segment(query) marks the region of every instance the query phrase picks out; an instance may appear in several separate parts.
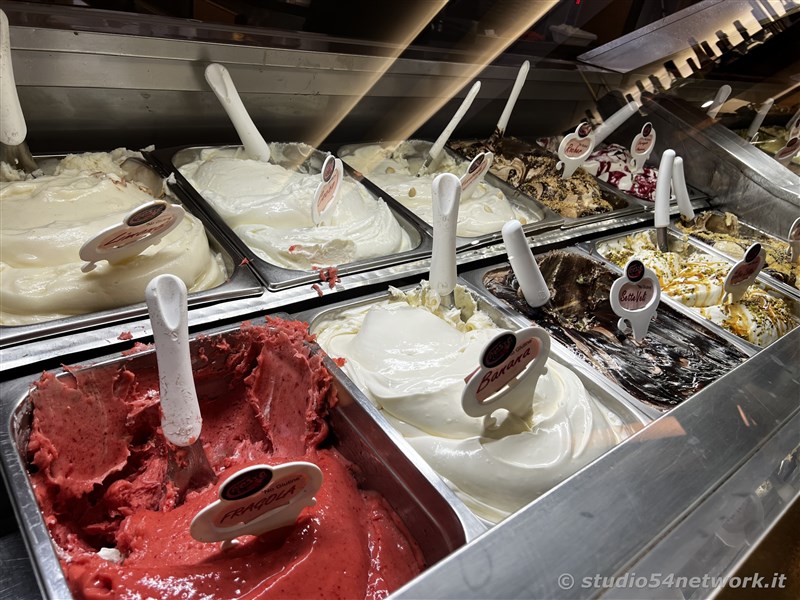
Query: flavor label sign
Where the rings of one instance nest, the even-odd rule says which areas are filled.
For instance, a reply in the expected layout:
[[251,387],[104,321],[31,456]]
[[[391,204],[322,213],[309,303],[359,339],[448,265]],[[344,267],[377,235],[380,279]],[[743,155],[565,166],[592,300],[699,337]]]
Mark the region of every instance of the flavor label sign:
[[558,169],[563,169],[562,177],[567,178],[571,177],[577,169],[590,155],[594,147],[594,137],[592,128],[589,123],[584,122],[579,125],[574,132],[568,135],[564,138],[559,146],[558,153],[560,160],[557,164]]
[[[503,408],[520,417],[524,417],[530,412],[535,388],[539,377],[547,371],[545,367],[550,349],[550,337],[546,331],[538,327],[528,327],[515,332],[502,332],[489,341],[480,356],[480,366],[464,380],[467,384],[462,394],[462,406],[466,414],[473,417],[488,416],[497,409]],[[518,398],[508,393],[523,381],[529,392]]]
[[112,264],[136,256],[149,246],[159,243],[162,238],[180,224],[186,213],[181,206],[161,201],[154,201],[140,206],[125,216],[122,223],[105,229],[83,244],[79,252],[80,258],[87,261],[80,270],[87,272],[94,270],[98,261],[105,260]]
[[620,318],[617,326],[623,331],[627,330],[629,322],[635,340],[641,340],[646,336],[651,320],[657,309],[660,299],[660,286],[656,274],[651,270],[646,268],[640,260],[633,258],[626,264],[623,276],[616,280],[611,288],[609,298],[612,309]]
[[796,135],[788,140],[785,146],[778,151],[775,155],[775,159],[782,164],[787,165],[799,151],[800,153],[800,138]]
[[631,158],[630,167],[633,174],[637,173],[641,171],[653,150],[655,145],[656,137],[656,133],[651,123],[647,122],[643,127],[640,133],[636,135],[631,145]]
[[324,163],[321,171],[322,181],[317,187],[312,204],[312,217],[313,221],[316,225],[320,224],[325,217],[333,208],[338,198],[339,192],[343,178],[343,166],[341,160],[329,154]]
[[729,272],[724,281],[724,291],[731,294],[733,302],[739,302],[749,286],[754,282],[765,263],[765,252],[759,243],[755,243],[748,248],[742,260],[737,263]]
[[488,171],[493,161],[493,152],[482,152],[475,156],[471,162],[465,174],[460,178],[462,190],[462,199],[469,197],[479,183]]
[[193,520],[190,527],[191,536],[200,542],[213,542],[233,539],[242,535],[260,535],[269,531],[293,524],[304,507],[313,506],[315,502],[314,495],[322,484],[322,473],[315,464],[304,462],[293,462],[277,466],[255,465],[242,469],[227,479],[218,490],[219,499],[200,511]]

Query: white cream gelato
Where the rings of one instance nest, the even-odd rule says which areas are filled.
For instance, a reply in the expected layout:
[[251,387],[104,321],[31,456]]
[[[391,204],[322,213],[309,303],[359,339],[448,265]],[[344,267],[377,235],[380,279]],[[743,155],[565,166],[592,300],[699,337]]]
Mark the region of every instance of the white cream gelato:
[[[474,512],[487,520],[497,522],[531,501],[618,443],[627,434],[621,421],[586,390],[578,376],[550,357],[545,375],[541,377],[531,401],[533,412],[529,419],[521,419],[503,411],[496,412],[497,426],[486,429],[483,419],[466,416],[460,405],[466,377],[477,367],[481,350],[500,331],[486,314],[477,309],[474,299],[461,287],[455,288],[455,309],[440,307],[438,296],[423,281],[423,287],[407,294],[390,287],[393,297],[375,304],[347,309],[311,326],[320,345],[330,356],[346,358],[343,369]],[[531,395],[523,382],[511,393]]]
[[759,347],[767,346],[798,325],[798,320],[794,315],[788,300],[771,295],[757,283],[750,286],[739,302],[733,304],[724,292],[724,281],[732,266],[730,262],[710,256],[683,242],[670,242],[670,252],[660,252],[653,240],[652,232],[644,231],[610,242],[598,244],[598,252],[622,268],[633,257],[639,259],[658,276],[663,293],[692,309],[694,312]]
[[[170,273],[180,277],[191,291],[205,290],[222,284],[227,279],[222,257],[211,251],[202,223],[188,213],[179,226],[139,255],[113,266],[102,260],[92,272],[83,273],[79,250],[84,243],[105,228],[122,222],[123,217],[133,209],[154,199],[147,191],[113,173],[125,157],[114,160],[106,152],[104,158],[99,155],[71,156],[58,166],[56,175],[45,175],[24,180],[0,183],[0,325],[23,325],[110,309],[143,301],[146,284],[158,274]],[[112,173],[100,172],[107,167]]]
[[292,171],[275,164],[248,159],[239,150],[221,149],[203,151],[200,160],[182,166],[179,170],[241,239],[263,260],[284,268],[306,270],[316,267],[333,266],[403,252],[412,248],[411,241],[406,231],[402,228],[385,202],[373,198],[362,185],[347,178],[342,182],[337,204],[318,226],[312,221],[312,200],[322,177]]
[[[468,161],[457,162],[446,152],[436,167],[436,173],[417,176],[423,158],[410,142],[403,142],[394,149],[395,144],[361,146],[354,153],[341,158],[352,167],[361,172],[370,180],[430,225],[433,217],[431,188],[433,180],[438,173],[449,172],[462,177],[469,165]],[[539,221],[538,217],[529,209],[517,204],[512,204],[500,190],[482,180],[469,198],[462,198],[458,212],[457,235],[463,237],[475,237],[500,231],[507,221],[516,219],[524,224]]]

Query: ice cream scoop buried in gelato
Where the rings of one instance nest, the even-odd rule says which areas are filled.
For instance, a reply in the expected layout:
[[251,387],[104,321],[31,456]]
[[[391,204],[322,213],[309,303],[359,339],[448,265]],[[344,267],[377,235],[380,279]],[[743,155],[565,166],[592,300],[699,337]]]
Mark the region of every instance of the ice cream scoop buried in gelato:
[[587,256],[573,252],[555,251],[538,257],[538,264],[551,292],[550,301],[535,309],[526,302],[513,271],[508,266],[489,271],[484,276],[483,282],[487,290],[540,326],[598,370],[638,399],[663,410],[682,402],[707,385],[715,381],[747,359],[746,355],[699,324],[662,303],[643,340],[638,341],[628,332],[619,331],[618,316],[613,312],[609,298],[610,288],[619,276],[608,267]]
[[459,141],[449,143],[450,147],[470,159],[482,152],[490,151],[494,153],[494,161],[490,171],[525,194],[537,200],[567,218],[578,218],[610,212],[615,208],[603,195],[598,183],[591,175],[581,169],[577,169],[571,177],[564,179],[556,168],[559,159],[537,146],[512,137],[493,138],[483,141]]
[[[457,161],[445,151],[435,168],[436,173],[417,175],[424,157],[410,141],[397,144],[376,144],[359,147],[351,154],[342,154],[342,159],[428,223],[432,224],[433,215],[431,189],[432,181],[437,173],[447,172],[463,176],[469,166],[468,161]],[[459,205],[457,235],[463,237],[475,237],[499,231],[507,220],[516,219],[524,224],[536,222],[538,218],[529,208],[509,201],[503,192],[482,180],[469,197],[463,197]]]
[[421,287],[406,293],[390,288],[391,298],[377,303],[344,309],[311,325],[320,345],[334,358],[345,358],[343,369],[415,449],[437,471],[476,514],[494,523],[502,520],[617,444],[628,432],[621,419],[591,394],[574,372],[551,357],[546,363],[547,373],[540,378],[534,394],[521,382],[512,393],[529,394],[533,413],[525,420],[510,414],[498,418],[496,427],[485,428],[483,418],[467,416],[460,403],[466,377],[477,368],[482,348],[501,331],[464,288],[456,286],[454,308],[442,307],[439,298],[424,281]]
[[766,253],[766,263],[763,270],[776,279],[796,288],[800,287],[800,264],[792,262],[790,248],[788,242],[767,235],[739,222],[738,218],[732,213],[721,214],[712,212],[699,214],[691,223],[681,220],[676,223],[677,228],[686,233],[703,241],[722,253],[738,260],[742,259],[747,249],[754,243],[759,242]]
[[201,159],[181,166],[180,172],[252,251],[260,258],[272,264],[289,269],[309,270],[313,267],[328,267],[398,253],[411,249],[410,238],[385,202],[370,195],[362,185],[346,177],[341,184],[338,202],[317,226],[312,219],[312,205],[316,188],[322,181],[318,174],[306,174],[274,164],[250,159],[239,149],[203,150]]
[[156,199],[143,186],[125,179],[126,175],[120,165],[130,154],[120,150],[113,153],[95,153],[68,156],[60,162],[54,173],[25,179],[24,174],[11,170],[4,170],[5,179],[16,180],[0,182],[0,325],[25,325],[115,308],[144,301],[144,288],[153,277],[167,273],[180,277],[191,292],[213,288],[225,282],[226,274],[222,258],[210,248],[204,227],[198,219],[187,213],[180,224],[156,244],[148,247],[138,255],[115,264],[100,262],[92,272],[82,273],[83,261],[79,254],[82,245],[107,227],[122,223],[123,218],[134,209]]
[[613,241],[599,244],[597,249],[600,254],[621,267],[631,258],[636,257],[657,274],[664,294],[691,308],[699,314],[741,338],[761,348],[766,347],[797,326],[799,322],[788,299],[773,295],[757,283],[750,286],[739,302],[731,302],[724,289],[724,280],[733,265],[729,262],[715,258],[694,248],[680,240],[671,240],[669,252],[658,251],[652,231],[644,231]]
[[[159,427],[158,376],[155,369],[131,371],[124,365],[74,370],[71,377],[44,376],[31,392],[33,419],[28,449],[34,490],[74,598],[382,598],[421,571],[420,549],[382,496],[357,487],[353,465],[327,443],[329,428],[326,416],[337,397],[320,356],[310,354],[306,324],[268,319],[266,326],[246,327],[222,340],[228,362],[209,361],[195,370],[204,422],[200,441],[219,482],[187,493],[184,503],[176,507],[174,483],[166,478],[167,450]],[[223,549],[222,542],[203,543],[191,538],[188,526],[198,511],[217,499],[217,490],[230,475],[254,464],[276,465],[298,460],[313,462],[324,475],[314,506],[304,508],[293,525],[257,536],[242,535],[232,547]]]

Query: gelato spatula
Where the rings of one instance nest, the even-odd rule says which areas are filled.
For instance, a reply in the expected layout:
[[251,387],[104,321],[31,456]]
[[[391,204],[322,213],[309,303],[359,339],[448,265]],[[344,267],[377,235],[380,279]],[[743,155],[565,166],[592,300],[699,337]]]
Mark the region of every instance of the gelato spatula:
[[205,72],[205,78],[219,100],[234,126],[248,156],[254,160],[268,162],[270,158],[270,150],[267,143],[258,131],[252,119],[245,109],[237,90],[227,70],[223,65],[212,63],[207,66]]
[[456,264],[456,232],[459,204],[461,196],[461,183],[458,177],[450,173],[444,173],[437,176],[432,183],[433,221],[433,241],[430,274],[430,283],[432,288],[442,299],[442,303],[450,306],[454,305],[452,296],[457,277]]
[[160,275],[149,282],[145,294],[155,341],[159,378],[162,429],[165,437],[178,451],[168,444],[168,464],[167,475],[177,488],[179,504],[189,489],[202,487],[216,481],[217,477],[208,462],[199,439],[202,426],[202,419],[192,373],[188,337],[187,289],[182,280],[173,275]]
[[656,238],[658,249],[663,252],[668,252],[668,247],[667,228],[670,222],[669,213],[669,208],[671,197],[671,191],[673,167],[676,154],[674,150],[668,148],[662,155],[659,167],[658,176],[656,187],[654,213],[654,224],[656,231]]
[[426,172],[431,165],[437,160],[443,149],[446,143],[470,107],[481,87],[480,81],[477,81],[472,87],[459,108],[449,123],[431,147],[423,164],[417,174],[420,175]]
[[35,171],[37,167],[26,142],[27,128],[17,93],[11,57],[9,22],[5,13],[0,9],[0,142],[2,146],[1,160],[16,168],[21,169],[29,173]]
[[496,143],[504,136],[510,117],[526,80],[530,67],[530,63],[526,59],[521,66],[510,94],[492,137],[492,141]]

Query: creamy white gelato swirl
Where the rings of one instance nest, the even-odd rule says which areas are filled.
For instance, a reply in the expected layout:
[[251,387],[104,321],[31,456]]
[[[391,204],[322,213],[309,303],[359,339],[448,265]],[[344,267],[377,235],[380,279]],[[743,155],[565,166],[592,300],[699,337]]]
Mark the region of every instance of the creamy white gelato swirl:
[[[436,175],[445,171],[462,177],[470,164],[466,160],[458,163],[446,152],[436,167],[436,173],[417,176],[421,161],[417,150],[408,142],[404,142],[393,149],[393,145],[381,145],[377,144],[359,147],[354,153],[341,158],[352,167],[361,172],[374,183],[429,224],[433,219],[431,186]],[[512,204],[500,190],[482,180],[475,188],[469,198],[462,198],[458,212],[457,235],[463,237],[475,237],[499,231],[508,220],[516,219],[524,224],[539,221],[538,217],[529,209],[517,204]],[[411,165],[408,160],[409,156],[416,159]]]
[[179,169],[189,182],[213,207],[220,216],[257,256],[271,264],[290,269],[308,270],[314,267],[328,267],[397,253],[412,249],[411,240],[384,201],[374,199],[362,185],[347,178],[342,182],[337,204],[318,226],[312,221],[312,204],[315,191],[321,180],[320,175],[309,175],[286,169],[278,165],[249,159],[237,151],[223,149],[203,152],[200,160],[186,164]]
[[[60,165],[56,174],[0,184],[0,325],[24,325],[110,309],[143,301],[145,287],[152,278],[160,274],[170,273],[180,277],[191,291],[205,290],[224,283],[226,275],[222,257],[211,251],[202,222],[187,213],[182,223],[153,246],[148,247],[139,255],[113,266],[104,261],[97,263],[96,269],[88,273],[80,272],[84,262],[79,256],[80,246],[103,229],[122,222],[123,217],[134,208],[154,200],[148,192],[114,174],[79,169],[76,158]],[[67,167],[74,162],[78,168]],[[92,159],[93,166],[101,164]]]
[[333,357],[345,357],[345,372],[467,504],[477,514],[493,523],[502,520],[614,446],[626,435],[621,420],[588,392],[577,375],[552,358],[547,361],[547,373],[539,380],[534,396],[523,382],[510,393],[529,395],[533,410],[531,418],[524,420],[499,410],[496,428],[485,428],[483,419],[466,416],[460,405],[466,377],[477,367],[481,350],[500,331],[462,288],[456,287],[456,309],[445,309],[426,285],[409,295],[393,289],[393,298],[370,305],[350,308],[312,326],[320,345]]

